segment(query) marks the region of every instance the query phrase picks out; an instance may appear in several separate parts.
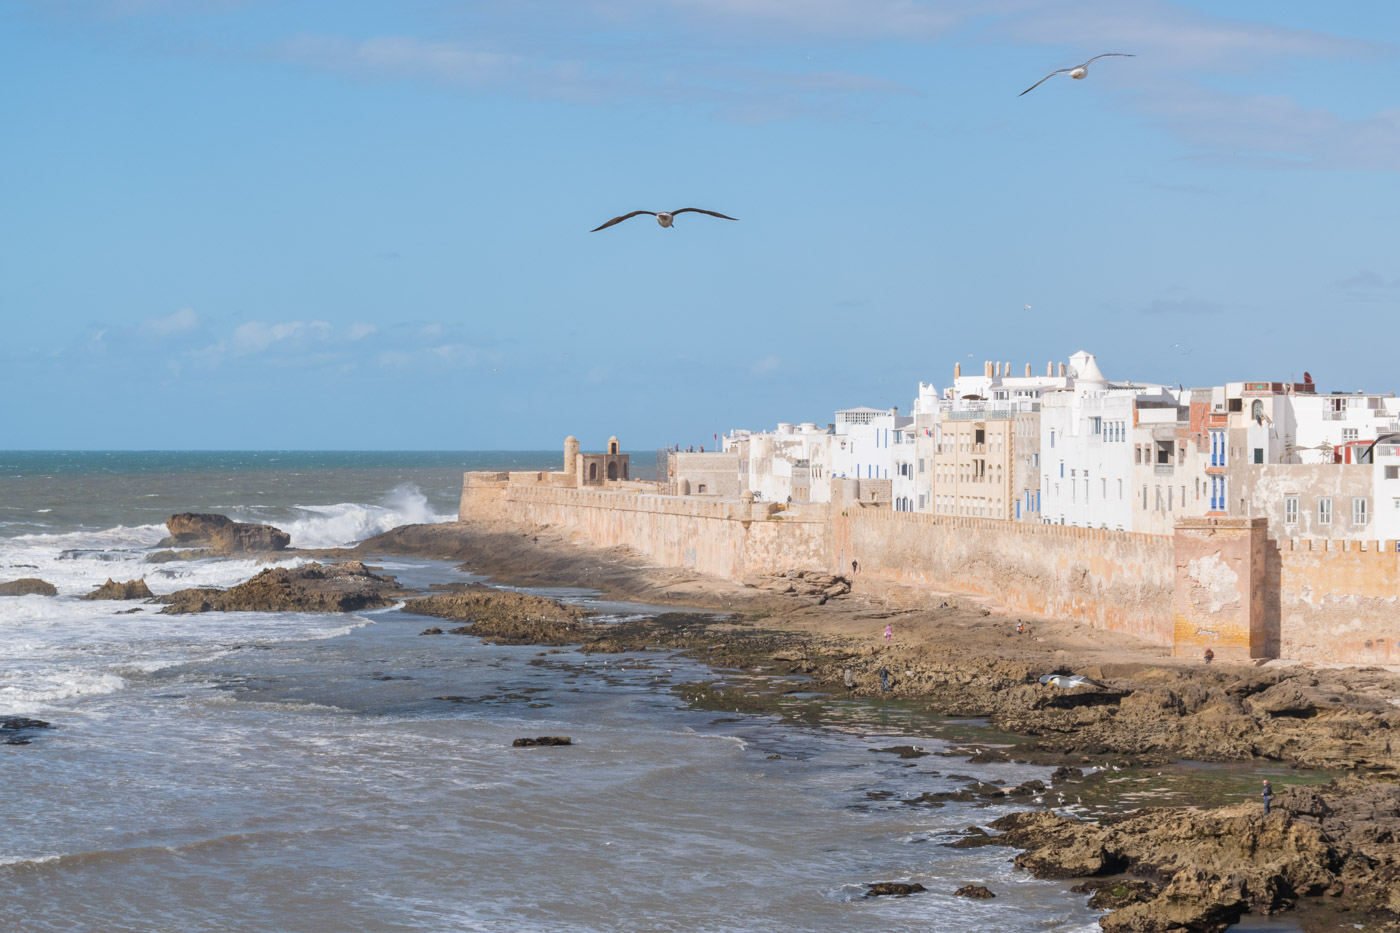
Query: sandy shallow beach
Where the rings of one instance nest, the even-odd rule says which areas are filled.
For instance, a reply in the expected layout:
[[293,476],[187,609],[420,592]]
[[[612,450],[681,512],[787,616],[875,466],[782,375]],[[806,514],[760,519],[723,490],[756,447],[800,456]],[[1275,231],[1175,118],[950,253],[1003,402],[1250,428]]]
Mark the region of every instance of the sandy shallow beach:
[[[1215,930],[1250,914],[1284,914],[1307,930],[1400,930],[1400,773],[1395,738],[1400,721],[1400,675],[1381,668],[1325,668],[1297,663],[1237,664],[1170,658],[1162,647],[1069,622],[1009,615],[990,601],[933,592],[918,593],[803,571],[735,583],[647,564],[627,550],[582,546],[562,530],[449,523],[398,528],[335,556],[410,555],[460,561],[496,584],[524,588],[571,586],[601,591],[606,598],[714,610],[723,617],[675,613],[595,631],[493,630],[496,637],[519,642],[581,641],[587,651],[675,650],[738,675],[790,674],[804,678],[802,689],[774,690],[744,676],[688,687],[688,701],[716,709],[772,710],[796,717],[815,715],[806,698],[817,692],[873,698],[936,715],[974,717],[987,728],[969,732],[968,756],[1063,764],[1063,779],[1046,788],[986,790],[999,799],[1019,791],[1041,808],[1035,820],[1007,823],[1006,841],[971,836],[966,844],[1010,843],[1022,851],[1017,864],[1042,877],[1081,879],[1112,909],[1102,924],[1110,930]],[[1082,674],[1094,684],[1067,690],[1038,682],[1046,673]],[[1259,799],[1260,775],[1271,778],[1276,795],[1268,817]]]

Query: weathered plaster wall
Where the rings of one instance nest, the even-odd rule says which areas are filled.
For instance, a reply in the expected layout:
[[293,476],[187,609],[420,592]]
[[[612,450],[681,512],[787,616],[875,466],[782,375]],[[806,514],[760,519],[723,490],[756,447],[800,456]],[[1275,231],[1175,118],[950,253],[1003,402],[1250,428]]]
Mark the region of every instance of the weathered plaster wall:
[[1208,648],[1215,658],[1239,660],[1269,656],[1274,643],[1266,624],[1265,518],[1190,518],[1177,522],[1174,538],[1174,618],[1173,655],[1200,658]]
[[1269,585],[1276,588],[1279,631],[1279,656],[1305,660],[1384,664],[1400,664],[1400,557],[1394,541],[1349,541],[1285,540],[1271,552],[1268,571]]
[[1173,573],[1171,537],[1053,525],[1043,525],[865,509],[848,509],[833,517],[833,547],[837,561],[859,561],[859,577],[993,596],[1016,611],[1077,620],[1104,629],[1131,633],[1161,644],[1170,644],[1173,631],[1172,600]]

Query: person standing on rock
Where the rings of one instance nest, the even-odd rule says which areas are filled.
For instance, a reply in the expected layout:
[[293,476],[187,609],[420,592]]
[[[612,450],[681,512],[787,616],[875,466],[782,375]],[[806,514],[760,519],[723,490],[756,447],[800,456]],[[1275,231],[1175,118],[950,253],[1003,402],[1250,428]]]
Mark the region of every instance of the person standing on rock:
[[847,690],[853,689],[855,684],[852,669],[848,667],[844,669],[843,676],[845,686]]
[[1265,779],[1262,783],[1261,797],[1263,802],[1265,816],[1270,815],[1271,805],[1274,794],[1271,786],[1269,780]]
[[888,645],[892,639],[892,625],[887,623],[884,632],[884,637]]
[[1204,653],[1204,659],[1205,663],[1210,664],[1214,657],[1214,653],[1211,648],[1207,648]]

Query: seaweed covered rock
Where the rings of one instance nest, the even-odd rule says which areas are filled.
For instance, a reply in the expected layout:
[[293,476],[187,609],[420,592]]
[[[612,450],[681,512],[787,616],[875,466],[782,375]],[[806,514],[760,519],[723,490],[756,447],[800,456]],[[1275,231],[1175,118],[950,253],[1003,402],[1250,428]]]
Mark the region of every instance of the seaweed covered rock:
[[547,598],[474,584],[461,592],[436,594],[407,601],[403,608],[405,612],[468,623],[461,627],[451,630],[451,634],[468,634],[502,644],[566,644],[580,642],[588,633],[588,627],[580,622],[587,615],[583,610]]

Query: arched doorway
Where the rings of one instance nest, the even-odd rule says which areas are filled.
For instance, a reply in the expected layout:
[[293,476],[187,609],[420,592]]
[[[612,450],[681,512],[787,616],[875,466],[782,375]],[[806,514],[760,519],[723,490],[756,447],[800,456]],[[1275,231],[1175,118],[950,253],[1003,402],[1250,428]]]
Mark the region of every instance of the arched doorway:
[[609,461],[607,465],[607,475],[609,481],[616,481],[618,477],[618,470],[616,461]]
[[598,477],[597,464],[596,462],[589,464],[589,480],[596,482]]

